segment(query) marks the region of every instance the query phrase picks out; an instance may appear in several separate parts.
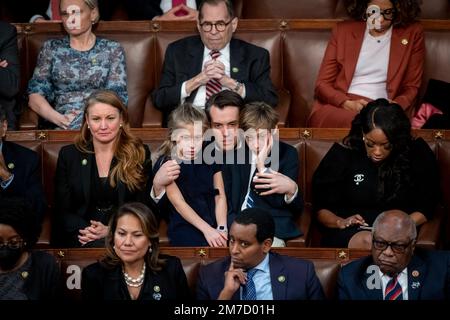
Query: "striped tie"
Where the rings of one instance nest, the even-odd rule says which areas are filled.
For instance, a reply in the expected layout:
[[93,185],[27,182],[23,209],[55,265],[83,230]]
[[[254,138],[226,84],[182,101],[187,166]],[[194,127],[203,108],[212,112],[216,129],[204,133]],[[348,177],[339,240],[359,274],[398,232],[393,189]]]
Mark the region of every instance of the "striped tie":
[[[220,82],[216,79],[210,79],[206,84],[206,98],[205,102],[208,101],[211,96],[221,91],[222,91],[222,86]],[[215,60],[222,54],[219,51],[213,50],[210,53],[212,59]]]
[[387,284],[385,291],[385,296],[384,300],[403,300],[402,289],[402,288],[398,281],[398,275],[393,275],[395,276],[391,278]]
[[253,277],[258,270],[259,269],[251,269],[247,271],[247,281],[245,285],[243,286],[242,295],[242,300],[257,300],[255,284],[253,280]]

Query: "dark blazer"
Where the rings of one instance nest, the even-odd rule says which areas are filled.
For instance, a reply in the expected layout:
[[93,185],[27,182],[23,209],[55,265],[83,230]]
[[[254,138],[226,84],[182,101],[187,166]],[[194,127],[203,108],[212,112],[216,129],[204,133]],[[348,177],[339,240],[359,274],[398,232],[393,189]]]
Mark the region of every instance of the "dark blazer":
[[[95,190],[91,190],[91,167],[95,157],[95,153],[82,153],[73,144],[62,147],[59,153],[55,175],[55,216],[60,225],[59,229],[64,233],[59,235],[66,246],[76,246],[78,243],[77,237],[79,229],[83,229],[91,224],[86,218],[89,205],[91,192],[95,192]],[[139,201],[148,205],[153,209],[155,205],[151,202],[150,195],[151,186],[153,179],[151,157],[150,151],[145,144],[146,158],[144,165],[144,174],[147,178],[147,182],[145,188],[139,191],[133,192],[128,189],[125,184],[119,181],[117,185],[119,195],[118,202],[119,206],[127,202],[134,201]]]
[[[315,300],[324,299],[324,295],[322,287],[319,280],[316,275],[314,265],[309,261],[269,252],[269,262],[273,299],[276,300]],[[214,262],[200,267],[197,283],[197,300],[216,300],[224,287],[225,273],[229,268],[230,262],[230,257],[226,257]],[[238,289],[231,300],[240,300],[240,290]]]
[[60,269],[54,257],[45,251],[31,251],[31,268],[24,286],[24,292],[30,300],[54,300],[59,298],[61,293],[60,276]]
[[[294,218],[301,213],[303,205],[303,201],[300,188],[297,196],[290,204],[286,204],[284,198],[284,194],[277,194],[266,196],[260,196],[252,193],[255,206],[261,208],[268,210],[272,215],[275,221],[275,236],[282,239],[286,239],[300,236],[302,234],[295,225]],[[241,208],[247,193],[249,183],[251,167],[249,157],[250,151],[245,143],[245,154],[246,160],[244,164],[228,164],[224,166],[223,174],[224,178],[225,192],[227,197],[229,217],[230,222],[241,212]],[[275,146],[271,153],[279,155],[279,167],[277,168],[275,163],[270,163],[270,168],[287,176],[297,183],[299,168],[299,161],[296,149],[285,143],[280,141],[278,151]],[[238,150],[235,152],[242,152]]]
[[[161,254],[161,258],[166,259],[166,264],[161,271],[154,273],[147,267],[144,283],[137,300],[179,300],[181,301],[190,300],[191,296],[187,282],[186,276],[179,258]],[[81,286],[83,300],[131,300],[124,278],[121,265],[110,269],[98,262],[83,268]]]
[[2,153],[4,157],[5,163],[9,167],[9,170],[14,176],[13,180],[6,189],[0,188],[0,197],[19,197],[24,198],[29,201],[36,213],[37,219],[37,223],[41,224],[44,218],[45,212],[47,207],[45,194],[43,188],[40,172],[40,162],[37,153],[13,142],[3,141]]
[[[150,20],[157,16],[162,15],[163,13],[160,7],[161,0],[128,0],[124,1],[127,12],[128,12],[129,20]],[[197,8],[199,7],[201,0],[196,0]]]
[[[204,46],[199,36],[191,36],[174,42],[169,45],[166,51],[161,80],[158,89],[153,92],[153,99],[155,106],[161,110],[167,115],[180,103],[180,96],[182,83],[190,79],[200,73],[202,68]],[[277,94],[270,77],[270,62],[268,50],[235,38],[230,41],[230,67],[231,77],[245,84],[246,95],[245,102],[258,101],[263,101],[273,106],[277,104]],[[186,100],[188,102],[193,102],[198,90],[194,90]]]
[[[450,299],[450,255],[448,252],[430,251],[416,248],[415,252],[407,268],[408,276],[408,300],[435,300]],[[382,289],[375,289],[371,290],[366,286],[367,279],[374,274],[366,271],[369,266],[374,264],[371,255],[352,262],[344,266],[339,273],[337,286],[338,288],[338,298],[342,300],[383,300],[383,296]]]
[[0,66],[0,104],[5,109],[7,117],[9,129],[16,129],[16,119],[19,115],[19,111],[16,108],[16,96],[19,90],[20,65],[17,41],[17,33],[15,27],[7,23],[0,21],[0,60],[7,60],[8,64],[6,68]]

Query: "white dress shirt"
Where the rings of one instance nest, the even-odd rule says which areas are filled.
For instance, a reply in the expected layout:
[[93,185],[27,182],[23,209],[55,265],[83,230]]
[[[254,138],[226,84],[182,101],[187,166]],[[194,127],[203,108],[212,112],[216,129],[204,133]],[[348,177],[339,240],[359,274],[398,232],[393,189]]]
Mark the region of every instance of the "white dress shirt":
[[[408,300],[408,281],[407,268],[406,268],[402,270],[398,276],[398,282],[400,285],[402,289],[403,300]],[[388,283],[388,282],[393,278],[383,273],[379,270],[379,274],[381,278],[382,282],[382,286],[383,300],[385,297],[385,293],[386,287]]]

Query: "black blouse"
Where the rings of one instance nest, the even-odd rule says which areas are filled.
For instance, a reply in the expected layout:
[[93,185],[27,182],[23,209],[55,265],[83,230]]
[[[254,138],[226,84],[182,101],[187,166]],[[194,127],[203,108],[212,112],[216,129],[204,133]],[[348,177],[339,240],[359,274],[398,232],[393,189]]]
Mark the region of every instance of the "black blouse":
[[322,160],[313,176],[312,187],[313,206],[315,213],[321,209],[328,209],[338,216],[345,218],[355,214],[360,214],[368,224],[372,225],[379,213],[391,209],[399,209],[409,213],[417,211],[425,215],[428,220],[432,217],[440,195],[438,167],[435,157],[428,145],[422,138],[411,141],[411,165],[409,171],[403,174],[410,176],[410,183],[401,187],[398,193],[398,197],[388,202],[381,200],[385,197],[379,193],[378,186],[379,182],[378,173],[380,167],[369,159],[365,152],[354,150],[340,144],[335,143]]

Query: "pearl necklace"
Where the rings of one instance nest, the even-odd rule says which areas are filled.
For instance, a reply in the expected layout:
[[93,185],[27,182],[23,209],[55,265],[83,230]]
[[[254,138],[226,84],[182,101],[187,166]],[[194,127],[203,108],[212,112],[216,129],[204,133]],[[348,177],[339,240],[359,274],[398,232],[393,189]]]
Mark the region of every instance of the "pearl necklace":
[[123,269],[123,273],[126,284],[131,287],[141,287],[144,281],[146,266],[144,262],[144,264],[140,274],[137,278],[134,278],[130,276]]

